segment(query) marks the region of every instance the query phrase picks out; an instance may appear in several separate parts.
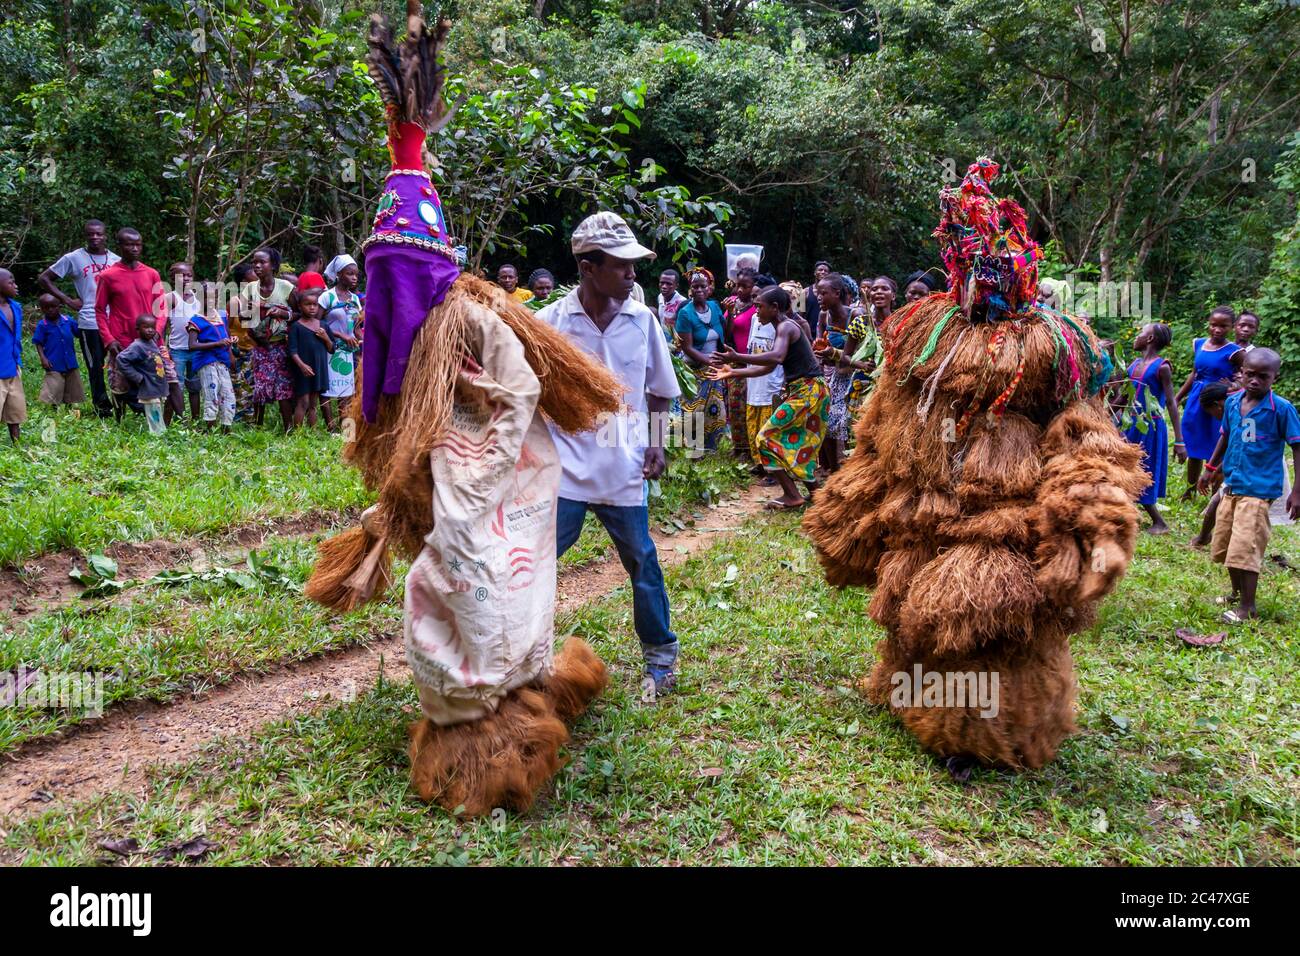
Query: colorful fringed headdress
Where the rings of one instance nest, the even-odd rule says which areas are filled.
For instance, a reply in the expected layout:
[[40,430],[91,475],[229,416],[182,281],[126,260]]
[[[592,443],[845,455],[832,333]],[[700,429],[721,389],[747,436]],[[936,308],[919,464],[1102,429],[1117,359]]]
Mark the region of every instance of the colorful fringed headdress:
[[448,108],[442,97],[445,69],[437,60],[450,29],[450,21],[441,16],[433,30],[428,29],[422,17],[420,0],[407,0],[407,37],[397,46],[391,30],[382,15],[372,14],[368,41],[367,68],[386,106],[389,151],[392,165],[377,210],[371,234],[362,245],[363,250],[377,243],[411,246],[439,253],[456,263],[456,256],[440,200],[425,168],[424,151],[425,139],[445,126],[455,113],[455,106]]
[[1042,257],[1038,245],[1027,234],[1025,210],[1010,198],[997,199],[989,187],[999,173],[999,165],[986,157],[979,158],[969,169],[959,188],[945,187],[940,192],[941,220],[934,234],[939,239],[942,260],[949,274],[950,290],[967,316],[976,321],[996,321],[1019,316],[1037,300],[1037,261]]

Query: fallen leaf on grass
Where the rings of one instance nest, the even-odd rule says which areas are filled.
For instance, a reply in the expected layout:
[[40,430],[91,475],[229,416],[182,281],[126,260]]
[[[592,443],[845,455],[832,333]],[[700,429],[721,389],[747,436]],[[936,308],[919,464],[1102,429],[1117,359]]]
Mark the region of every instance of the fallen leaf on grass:
[[154,857],[164,860],[174,860],[179,857],[192,860],[200,858],[212,850],[218,848],[217,844],[211,842],[204,837],[198,837],[192,840],[182,843],[169,846],[157,852]]
[[102,579],[88,586],[79,597],[86,600],[117,594],[139,583],[136,579],[129,579],[122,581],[115,579]]
[[140,852],[139,842],[134,838],[124,838],[124,839],[100,841],[98,845],[101,848],[119,856],[128,856]]
[[1211,646],[1221,644],[1227,635],[1226,631],[1203,635],[1196,633],[1187,628],[1178,628],[1175,632],[1176,636],[1186,644],[1193,647]]

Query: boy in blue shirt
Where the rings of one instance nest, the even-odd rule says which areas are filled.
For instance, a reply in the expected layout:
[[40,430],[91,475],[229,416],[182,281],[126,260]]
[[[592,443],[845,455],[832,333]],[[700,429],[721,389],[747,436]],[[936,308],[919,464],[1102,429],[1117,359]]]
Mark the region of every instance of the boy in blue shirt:
[[[1231,602],[1239,605],[1223,614],[1223,621],[1232,625],[1257,616],[1255,597],[1259,573],[1271,531],[1268,513],[1271,502],[1282,494],[1285,473],[1284,448],[1290,445],[1296,466],[1300,471],[1300,417],[1291,403],[1273,393],[1272,387],[1280,371],[1280,355],[1269,348],[1255,348],[1246,355],[1241,368],[1242,391],[1230,395],[1225,403],[1220,438],[1198,482],[1198,491],[1208,492],[1212,474],[1222,470],[1223,496],[1216,512],[1216,522],[1211,542],[1211,559],[1227,565],[1232,585]],[[1285,505],[1292,519],[1300,515],[1300,483],[1292,491]]]
[[32,339],[45,374],[38,401],[52,405],[80,405],[85,399],[75,348],[77,325],[71,317],[59,313],[59,299],[47,292],[39,297],[38,304],[42,318],[37,323]]
[[22,331],[22,308],[17,298],[18,291],[15,279],[9,270],[0,268],[0,420],[6,425],[12,443],[18,443],[21,424],[26,420],[27,412],[21,373]]
[[230,372],[235,366],[231,351],[232,339],[228,330],[226,315],[213,308],[206,316],[197,313],[190,317],[186,326],[193,370],[198,377],[202,402],[202,413],[206,431],[210,430],[219,417],[223,432],[229,433],[235,416],[236,404]]

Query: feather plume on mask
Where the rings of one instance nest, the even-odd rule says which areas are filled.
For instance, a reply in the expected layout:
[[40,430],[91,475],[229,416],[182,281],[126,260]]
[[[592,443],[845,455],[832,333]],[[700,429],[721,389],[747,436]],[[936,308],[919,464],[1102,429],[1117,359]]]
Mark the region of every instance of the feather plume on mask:
[[429,134],[435,133],[449,123],[463,99],[448,107],[442,96],[446,69],[438,61],[450,30],[450,20],[440,15],[433,29],[429,29],[423,18],[419,0],[407,0],[407,36],[396,44],[391,28],[380,14],[371,14],[366,62],[369,73],[379,90],[388,111],[390,126],[401,121],[418,124]]

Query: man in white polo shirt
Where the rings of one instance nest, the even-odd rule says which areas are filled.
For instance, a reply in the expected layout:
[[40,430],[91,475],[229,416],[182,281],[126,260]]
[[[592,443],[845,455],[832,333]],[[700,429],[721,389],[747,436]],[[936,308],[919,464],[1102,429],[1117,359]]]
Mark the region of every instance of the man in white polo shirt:
[[646,481],[662,476],[666,465],[664,441],[671,402],[680,393],[668,348],[655,313],[633,298],[636,260],[653,257],[655,253],[639,244],[623,218],[605,211],[586,218],[574,231],[571,246],[580,270],[580,284],[565,298],[541,310],[537,315],[603,362],[628,388],[618,416],[593,432],[570,435],[551,427],[562,468],[557,514],[557,555],[562,555],[578,538],[588,509],[594,513],[612,539],[633,586],[634,624],[644,652],[646,685],[652,682],[656,695],[675,687],[678,641],[670,626],[668,599],[655,545],[649,533]]
[[[85,361],[95,409],[100,418],[111,417],[113,408],[105,386],[105,347],[98,331],[95,308],[98,275],[110,266],[120,261],[120,257],[108,249],[105,225],[100,220],[90,219],[84,225],[85,245],[62,256],[39,276],[38,283],[42,290],[53,295],[69,308],[77,310],[77,334]],[[76,297],[69,297],[58,288],[57,280],[70,277],[76,289]]]

